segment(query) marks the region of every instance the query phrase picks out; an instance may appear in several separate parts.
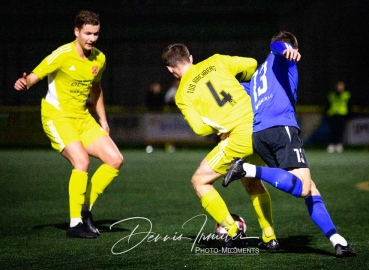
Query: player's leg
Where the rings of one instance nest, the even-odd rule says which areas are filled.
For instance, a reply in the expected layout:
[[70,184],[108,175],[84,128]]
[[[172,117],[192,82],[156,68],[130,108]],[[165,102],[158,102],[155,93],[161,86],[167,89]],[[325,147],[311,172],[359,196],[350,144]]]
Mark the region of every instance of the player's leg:
[[81,142],[73,142],[65,147],[62,152],[62,155],[73,165],[73,169],[70,177],[69,184],[69,194],[70,216],[71,220],[70,223],[70,227],[73,227],[77,225],[82,222],[81,216],[82,206],[84,203],[88,179],[88,174],[89,158],[87,153]]
[[314,182],[311,179],[311,188],[310,195],[305,198],[305,203],[307,207],[310,216],[312,220],[323,233],[331,243],[335,249],[337,257],[345,257],[356,256],[356,253],[347,242],[346,239],[339,234],[338,233],[334,224],[328,212],[321,196]]
[[76,126],[77,126],[74,119],[58,117],[50,117],[43,115],[42,117],[43,127],[46,134],[49,138],[54,149],[61,153],[73,166],[69,182],[69,195],[70,217],[70,226],[67,232],[67,236],[85,238],[94,238],[97,236],[86,231],[86,230],[82,223],[81,214],[82,206],[84,202],[88,176],[87,172],[89,164],[89,158],[87,153],[80,140]]
[[332,117],[332,140],[334,148],[334,149],[337,153],[341,153],[343,150],[343,137],[345,128],[346,118],[345,116],[337,115]]
[[[299,169],[295,169],[288,172],[286,171],[284,172],[299,176],[299,179],[303,179],[302,181],[304,184],[304,191],[309,196],[305,199],[305,203],[308,209],[309,214],[312,220],[330,241],[335,249],[337,257],[345,257],[356,256],[356,253],[342,236],[338,234],[336,229],[333,223],[327,210],[320,194],[314,183],[311,179],[309,169],[305,168],[301,168]],[[311,183],[308,186],[307,183]],[[280,169],[278,170],[285,171]],[[310,188],[310,190],[306,189]]]
[[286,127],[274,127],[253,134],[253,143],[256,150],[269,167],[261,166],[245,163],[241,160],[234,161],[230,169],[224,178],[223,185],[226,186],[231,182],[244,176],[247,177],[255,177],[267,182],[276,188],[297,197],[306,196],[309,189],[310,182],[307,182],[305,190],[303,190],[303,180],[281,168],[308,168],[306,157],[303,149],[301,140],[298,137],[298,131],[296,128]]
[[123,157],[118,148],[112,140],[108,135],[104,135],[93,141],[93,142],[86,146],[87,152],[92,156],[99,158],[103,163],[95,172],[92,177],[86,193],[86,199],[85,203],[84,210],[91,211],[91,209],[99,195],[102,194],[109,184],[118,176],[119,170],[123,163]]
[[[244,157],[252,154],[251,131],[247,127],[240,132],[236,131],[233,132],[216,146],[206,157],[207,164],[211,167],[212,171],[216,171],[218,175],[224,175],[229,167],[234,157],[239,156]],[[258,220],[263,231],[262,235],[265,235],[265,241],[269,242],[268,237],[271,239],[275,239],[275,235],[274,235],[270,197],[264,186],[262,185],[261,181],[257,182],[246,181],[244,185],[249,194],[253,204]],[[244,139],[250,136],[250,140],[246,140]]]
[[[242,183],[250,197],[255,212],[261,229],[262,229],[262,242],[258,244],[261,248],[270,249],[274,250],[279,248],[279,244],[276,238],[273,226],[272,209],[270,194],[269,193],[260,179],[252,178],[242,178]],[[254,154],[248,156],[244,159],[249,163],[257,165],[265,165],[265,163],[258,154],[254,153]]]
[[[336,255],[341,256],[353,256],[354,252],[344,239],[338,234],[321,198],[320,194],[312,180],[305,153],[301,141],[298,137],[298,131],[294,128],[286,128],[276,127],[278,128],[268,129],[253,136],[255,145],[258,152],[270,167],[297,168],[288,171],[278,168],[270,168],[245,164],[241,161],[236,163],[242,167],[241,170],[233,170],[236,171],[246,170],[246,176],[255,177],[259,177],[279,189],[298,197],[304,197],[309,196],[305,201],[312,219],[332,243],[336,246],[339,244],[338,249],[338,253],[336,247]],[[274,151],[272,146],[279,145],[278,150]],[[284,132],[287,131],[287,140]]]
[[249,164],[244,163],[243,167],[246,172],[246,176],[251,177],[255,177],[263,180],[278,189],[285,192],[297,197],[304,197],[309,195],[311,186],[311,181],[310,172],[309,168],[299,168],[297,173],[290,173],[284,169],[276,168],[272,168],[260,166],[256,166]]
[[95,171],[87,188],[82,214],[83,219],[88,229],[98,235],[101,234],[95,226],[91,212],[92,207],[97,199],[117,176],[119,172],[119,170],[123,163],[123,157],[118,148],[108,134],[96,122],[92,117],[85,118],[85,127],[81,135],[82,140],[88,154],[101,160],[103,164]]
[[253,178],[242,178],[242,183],[250,197],[255,212],[261,229],[262,229],[262,241],[259,245],[259,247],[265,249],[274,250],[279,249],[279,244],[276,237],[273,226],[272,210],[271,199],[269,193],[263,184],[261,180]]
[[232,237],[236,235],[238,231],[237,226],[228,209],[224,201],[220,195],[213,186],[214,181],[218,179],[221,175],[213,170],[208,164],[207,160],[205,158],[201,163],[199,167],[194,174],[191,181],[196,193],[200,199],[202,206],[210,216],[212,216],[215,221],[223,226],[228,231],[228,235]]
[[325,206],[321,196],[315,184],[312,180],[310,176],[310,170],[306,168],[298,168],[300,169],[295,169],[288,171],[292,174],[299,177],[300,179],[304,179],[304,183],[310,182],[309,189],[305,198],[305,203],[308,209],[309,214],[313,222],[318,226],[325,236],[329,239],[333,235],[337,233],[337,231],[333,223]]
[[[260,226],[262,230],[262,244],[269,244],[268,249],[277,249],[279,245],[276,239],[273,227],[271,199],[269,194],[265,187],[259,179],[243,179],[243,184],[246,190],[249,195]],[[245,157],[245,160],[251,163],[260,165],[265,163],[258,154],[253,154],[252,140],[251,135],[253,129],[248,126],[240,126],[229,135],[228,139],[227,147],[224,148],[225,157],[223,166],[217,170],[224,175],[229,168],[233,159],[236,157]]]

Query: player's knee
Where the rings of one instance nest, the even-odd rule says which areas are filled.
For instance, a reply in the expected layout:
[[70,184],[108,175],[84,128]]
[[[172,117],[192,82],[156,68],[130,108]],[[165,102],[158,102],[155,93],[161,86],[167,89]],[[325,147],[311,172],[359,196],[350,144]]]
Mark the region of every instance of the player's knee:
[[312,180],[311,182],[311,186],[310,190],[311,190],[310,192],[311,196],[316,196],[320,195],[320,193],[315,184]]
[[119,153],[116,154],[110,157],[108,161],[106,162],[105,163],[112,167],[116,169],[120,169],[120,168],[123,164],[124,160],[123,156]]
[[211,183],[200,177],[193,177],[191,180],[191,182],[195,192],[200,199],[210,191],[214,189]]
[[72,164],[75,169],[83,171],[87,171],[89,166],[90,161],[88,157],[89,156],[81,156],[81,157],[73,159]]
[[301,197],[305,197],[310,196],[315,192],[313,191],[315,186],[312,182],[312,180],[310,179],[308,180],[303,180],[302,184],[303,182],[302,188]]
[[119,153],[114,159],[114,168],[119,169],[123,164],[124,160],[123,156]]
[[209,183],[202,177],[199,176],[201,175],[196,175],[196,174],[192,177],[191,182],[193,187],[196,193],[200,196],[206,193],[207,188]]
[[304,198],[311,195],[310,192],[310,191],[305,190],[307,191],[303,190],[300,196],[300,197]]

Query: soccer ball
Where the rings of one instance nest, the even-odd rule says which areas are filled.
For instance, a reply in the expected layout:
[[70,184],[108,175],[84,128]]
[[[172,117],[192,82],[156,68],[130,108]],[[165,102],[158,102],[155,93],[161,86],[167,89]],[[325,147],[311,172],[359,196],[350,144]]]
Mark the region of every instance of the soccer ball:
[[[243,218],[236,214],[231,214],[237,225],[239,232],[243,232],[246,236],[247,227],[246,223]],[[220,236],[226,237],[228,234],[227,230],[218,223],[216,223],[215,230],[215,234],[219,235]]]

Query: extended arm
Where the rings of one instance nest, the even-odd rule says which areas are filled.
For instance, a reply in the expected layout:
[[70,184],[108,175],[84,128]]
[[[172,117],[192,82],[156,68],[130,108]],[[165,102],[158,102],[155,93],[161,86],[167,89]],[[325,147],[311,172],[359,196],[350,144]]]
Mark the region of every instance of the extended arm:
[[278,56],[281,56],[285,58],[290,61],[294,62],[298,62],[301,58],[301,56],[297,49],[296,49],[291,45],[287,43],[285,43],[281,41],[276,41],[272,43],[271,42],[270,48],[272,52],[273,53]]
[[39,81],[39,79],[37,75],[33,73],[31,73],[27,76],[26,72],[24,72],[22,77],[17,80],[14,85],[15,90],[21,91],[23,90],[27,90],[33,85]]
[[[301,57],[300,53],[291,44],[280,41],[276,41],[271,43],[270,47],[272,52],[275,56],[276,64],[281,64],[281,67],[287,67],[288,76],[289,84],[290,85],[289,89],[285,88],[286,91],[291,101],[291,104],[295,104],[297,99],[297,94],[296,94],[298,83],[298,77],[297,62],[300,61]],[[280,69],[284,71],[284,68]]]

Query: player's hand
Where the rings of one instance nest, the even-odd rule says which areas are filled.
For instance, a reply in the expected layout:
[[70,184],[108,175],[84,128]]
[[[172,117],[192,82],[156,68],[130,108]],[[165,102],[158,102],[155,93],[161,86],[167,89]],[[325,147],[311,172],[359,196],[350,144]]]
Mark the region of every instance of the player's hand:
[[14,88],[19,91],[26,90],[28,90],[27,83],[27,76],[26,72],[24,72],[22,77],[17,80],[14,85]]
[[110,128],[107,121],[106,120],[104,121],[100,120],[100,124],[103,129],[109,134],[110,130]]
[[283,51],[283,55],[285,56],[287,60],[295,62],[297,62],[301,59],[301,55],[298,51],[297,49],[289,48],[287,48],[287,49]]

